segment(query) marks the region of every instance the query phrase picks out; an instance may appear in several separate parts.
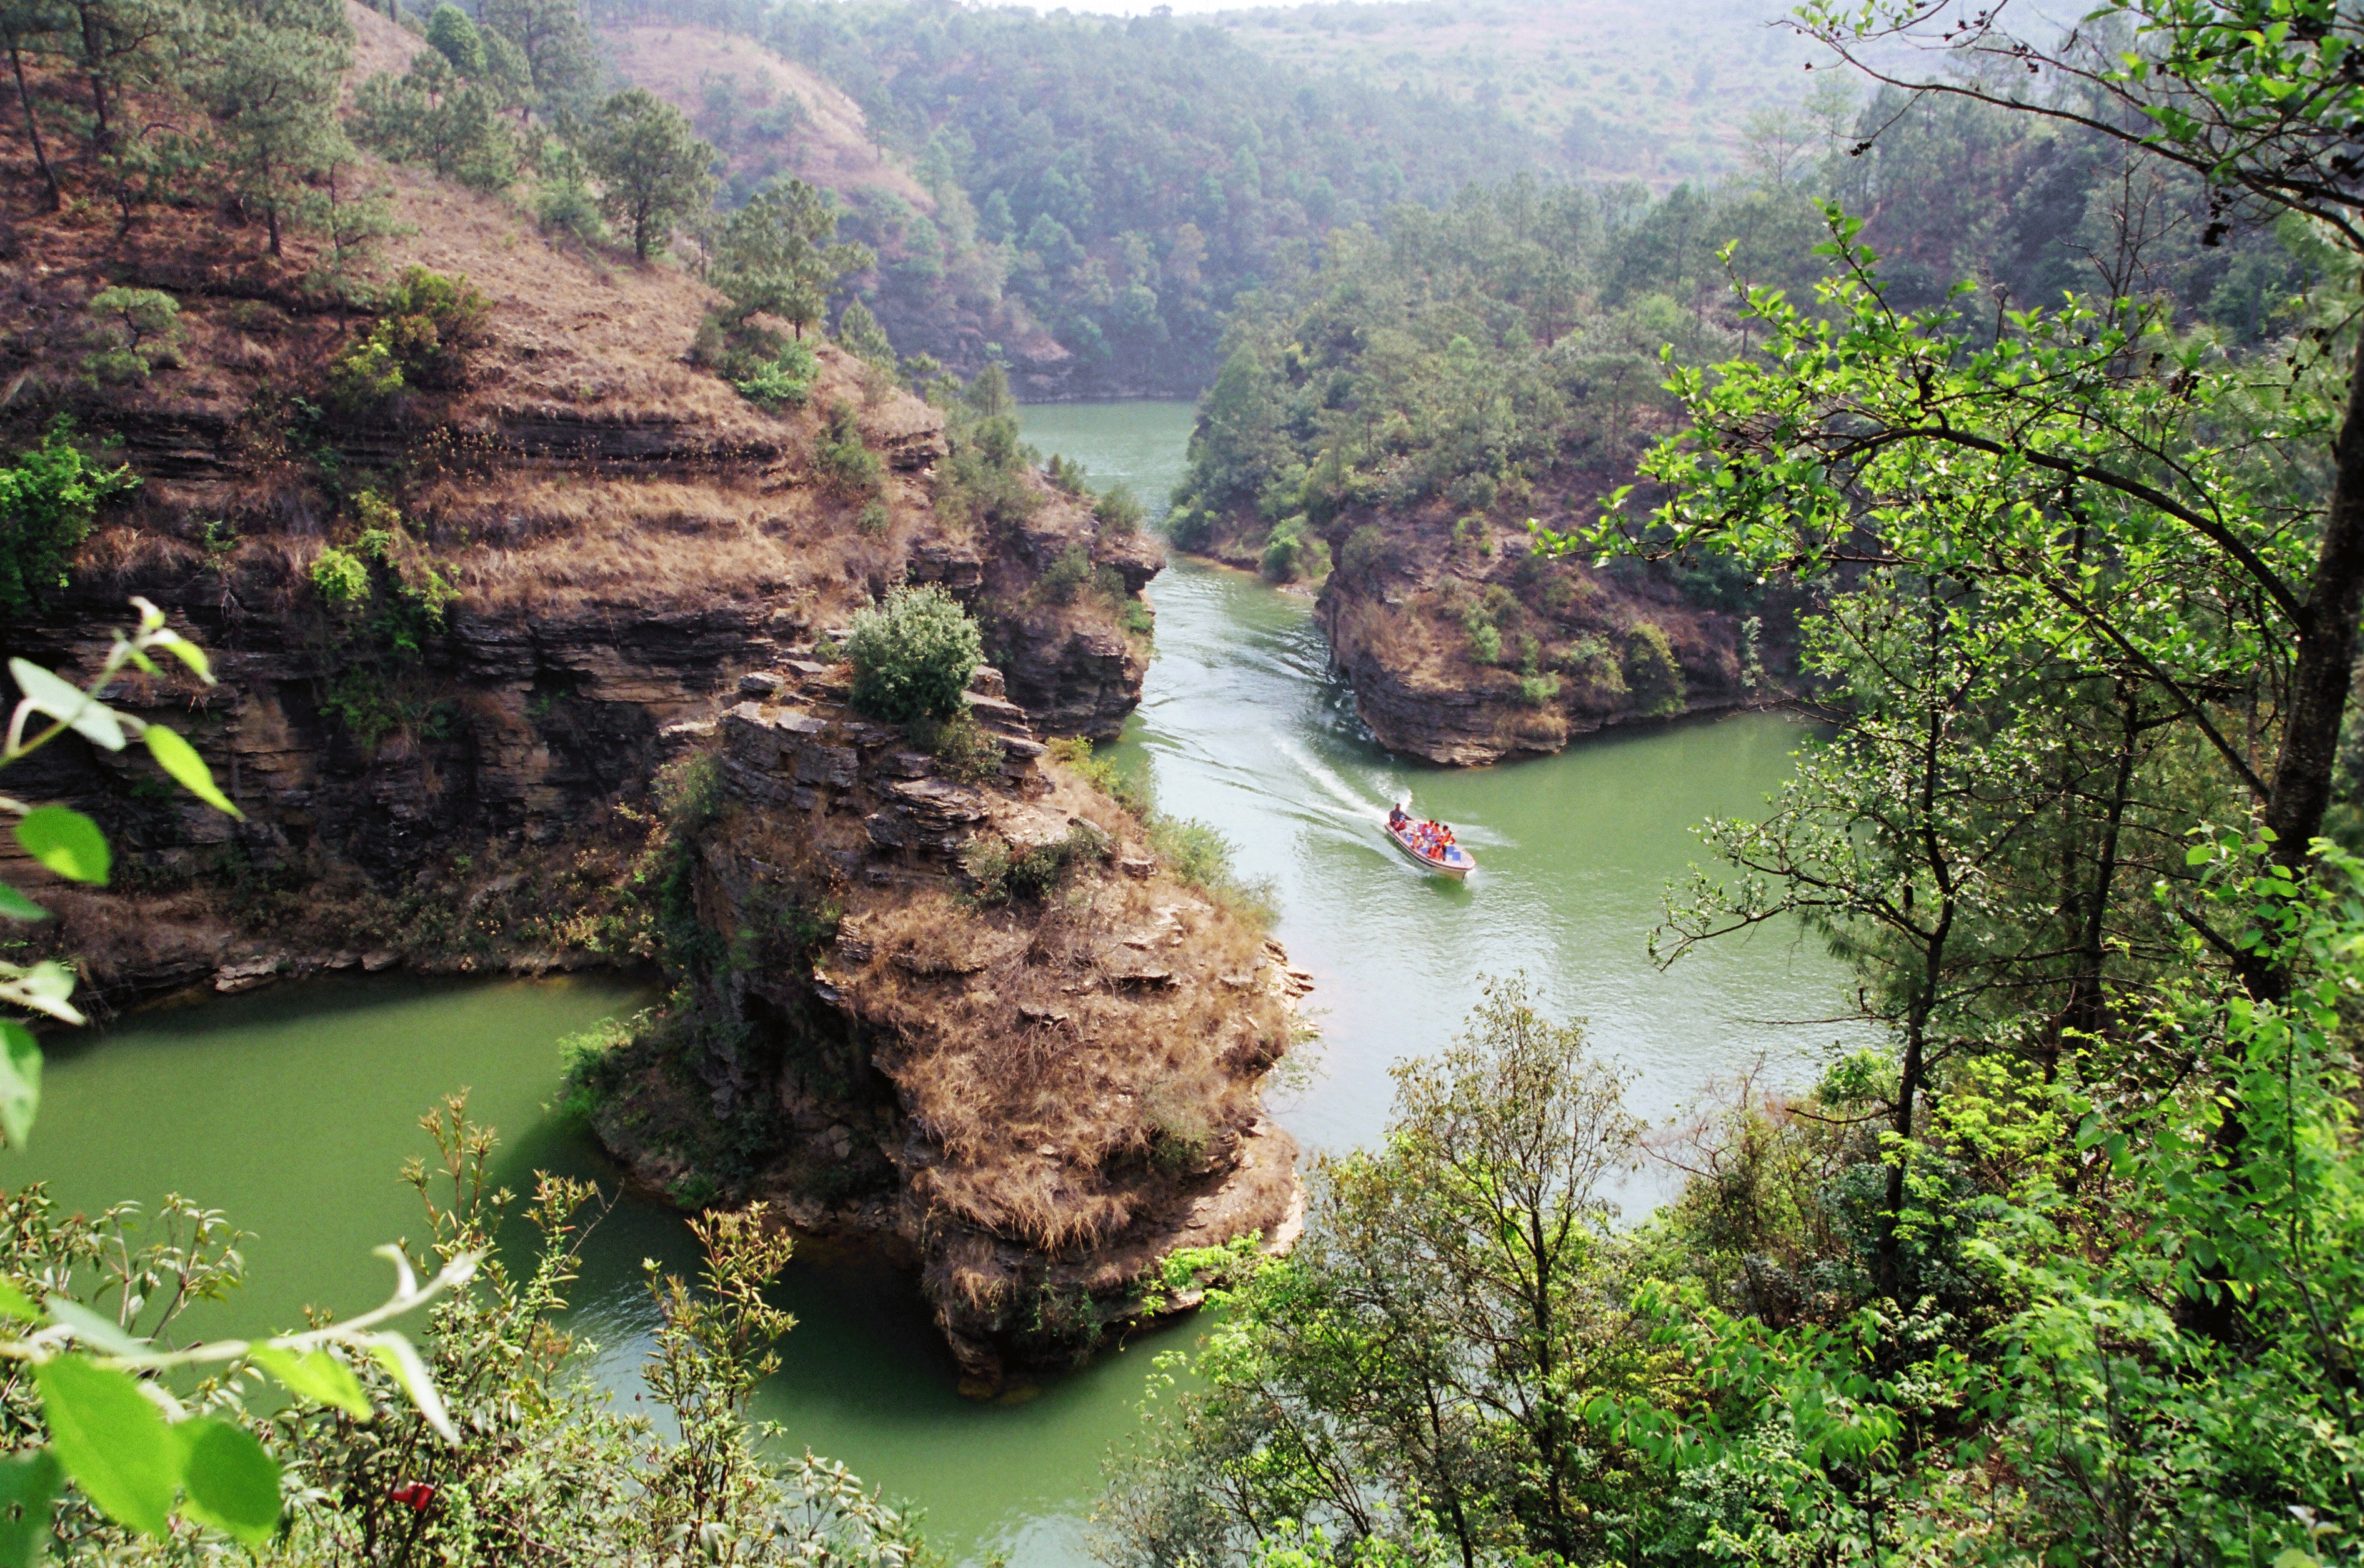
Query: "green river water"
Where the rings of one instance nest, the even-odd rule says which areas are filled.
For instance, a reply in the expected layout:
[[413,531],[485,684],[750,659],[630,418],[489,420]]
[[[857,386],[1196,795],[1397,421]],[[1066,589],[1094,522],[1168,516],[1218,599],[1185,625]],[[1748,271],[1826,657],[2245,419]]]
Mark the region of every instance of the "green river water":
[[[1655,972],[1643,949],[1666,883],[1695,857],[1689,827],[1706,814],[1750,812],[1784,776],[1798,731],[1777,717],[1751,716],[1584,741],[1558,757],[1461,773],[1409,766],[1371,745],[1327,666],[1308,603],[1240,574],[1178,561],[1153,583],[1158,651],[1121,756],[1151,772],[1165,809],[1214,823],[1238,845],[1241,868],[1276,885],[1281,940],[1314,979],[1321,1073],[1275,1108],[1310,1148],[1368,1140],[1386,1119],[1388,1062],[1448,1038],[1487,975],[1523,970],[1556,1010],[1589,1018],[1595,1044],[1632,1070],[1635,1109],[1664,1118],[1708,1080],[1768,1063],[1777,1074],[1830,1047],[1833,1029],[1780,1025],[1830,1012],[1834,969],[1812,946],[1767,936]],[[471,1114],[499,1128],[510,1185],[540,1168],[610,1178],[600,1155],[552,1114],[559,1036],[647,999],[618,980],[438,981],[384,977],[321,981],[147,1012],[53,1048],[40,1126],[17,1179],[48,1179],[69,1207],[178,1193],[227,1212],[248,1232],[252,1286],[193,1326],[251,1330],[295,1326],[307,1303],[348,1312],[374,1304],[389,1282],[370,1247],[420,1227],[398,1166],[427,1148],[415,1119],[448,1091],[469,1087]],[[992,1405],[965,1401],[909,1280],[814,1248],[794,1264],[781,1294],[799,1319],[756,1414],[924,1510],[931,1537],[965,1562],[998,1547],[1024,1568],[1083,1563],[1083,1521],[1106,1450],[1127,1433],[1153,1356],[1191,1342],[1188,1327],[1139,1340],[1076,1374],[1021,1386]],[[597,1226],[576,1295],[575,1325],[598,1347],[601,1376],[628,1402],[649,1320],[640,1260],[692,1267],[686,1230],[669,1212],[624,1199]],[[1190,427],[1188,403],[1032,406],[1023,412],[1030,442],[1085,462],[1098,483],[1122,478],[1160,512]],[[1388,800],[1409,792],[1423,811],[1453,822],[1482,864],[1466,886],[1423,876],[1388,848],[1377,828]]]

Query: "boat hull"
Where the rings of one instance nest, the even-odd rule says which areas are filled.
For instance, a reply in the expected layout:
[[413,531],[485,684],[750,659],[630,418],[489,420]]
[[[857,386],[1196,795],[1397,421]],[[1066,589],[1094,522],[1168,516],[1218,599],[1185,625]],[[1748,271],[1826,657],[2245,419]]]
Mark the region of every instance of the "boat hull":
[[1440,860],[1424,854],[1405,836],[1389,826],[1382,829],[1399,850],[1423,869],[1458,880],[1465,879],[1476,865],[1475,859],[1457,845],[1449,847],[1446,853],[1448,858]]

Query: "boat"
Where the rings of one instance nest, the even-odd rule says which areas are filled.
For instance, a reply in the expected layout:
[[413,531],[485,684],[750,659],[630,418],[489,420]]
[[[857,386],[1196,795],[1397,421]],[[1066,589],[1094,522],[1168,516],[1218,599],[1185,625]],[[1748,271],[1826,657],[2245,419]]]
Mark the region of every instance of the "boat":
[[1411,836],[1411,829],[1421,824],[1415,820],[1408,820],[1404,831],[1383,823],[1384,830],[1392,842],[1406,855],[1424,868],[1460,880],[1477,867],[1475,859],[1459,844],[1448,845],[1439,855],[1433,855],[1421,848]]

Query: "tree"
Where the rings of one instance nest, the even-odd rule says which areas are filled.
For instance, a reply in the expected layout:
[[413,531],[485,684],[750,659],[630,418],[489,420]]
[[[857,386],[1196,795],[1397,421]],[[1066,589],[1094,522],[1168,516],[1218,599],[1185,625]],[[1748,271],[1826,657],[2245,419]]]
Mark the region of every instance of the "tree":
[[396,161],[421,162],[477,190],[500,190],[514,182],[519,162],[516,139],[501,112],[506,93],[497,84],[463,80],[440,51],[422,50],[403,77],[381,72],[365,82],[356,98],[353,118],[356,130],[366,142]]
[[[1990,7],[1958,28],[1902,0],[1863,7],[1818,2],[1801,12],[1810,30],[1881,82],[2041,117],[2128,144],[2199,175],[2211,191],[2213,241],[2244,215],[2292,211],[2321,223],[2337,241],[2351,275],[2364,265],[2364,164],[2355,157],[2355,126],[2364,115],[2364,80],[2354,68],[2364,44],[2364,16],[2333,0],[2110,0],[2073,30],[2013,31],[2009,4]],[[2302,869],[2328,808],[2364,600],[2364,339],[2347,347],[2346,395],[2312,431],[2331,457],[2332,487],[2289,547],[2260,554],[2253,521],[2225,522],[2213,496],[2175,466],[2146,464],[2154,447],[2070,451],[2055,436],[2020,464],[1990,449],[2037,406],[2085,402],[2137,378],[2120,366],[2089,360],[2084,381],[2062,398],[1984,379],[1977,428],[1951,431],[1922,410],[1900,407],[1881,419],[1881,437],[1961,458],[1990,470],[2017,467],[2024,488],[2053,486],[2060,510],[2130,510],[2190,533],[2273,608],[2274,631],[2295,649],[2269,774],[2255,777],[2261,817],[2282,865]],[[1936,49],[1968,68],[1958,73],[1920,75],[1898,69],[1904,51],[1882,44]],[[1877,371],[1885,379],[1917,380],[1914,351],[1889,356]],[[2287,982],[2271,966],[2254,977],[2270,991]]]
[[615,95],[598,108],[582,147],[585,162],[603,185],[602,206],[610,219],[629,229],[637,259],[668,248],[672,227],[709,202],[719,184],[710,170],[717,155],[712,145],[697,138],[689,121],[680,111],[643,89],[634,88]]
[[1628,1560],[1632,1522],[1663,1484],[1638,1458],[1587,1430],[1586,1405],[1652,1392],[1666,1359],[1633,1332],[1618,1302],[1609,1184],[1642,1129],[1624,1109],[1619,1075],[1588,1055],[1581,1028],[1544,1016],[1523,980],[1492,980],[1462,1036],[1439,1055],[1399,1064],[1393,1119],[1378,1150],[1320,1158],[1310,1176],[1305,1234],[1291,1257],[1225,1280],[1224,1316],[1195,1367],[1204,1390],[1180,1394],[1143,1437],[1099,1513],[1118,1529],[1100,1543],[1105,1560],[1128,1565],[1254,1561],[1256,1543],[1310,1545],[1312,1527],[1325,1523],[1339,1535],[1316,1546],[1320,1562],[1506,1562],[1530,1553],[1569,1563]]
[[63,189],[49,158],[26,73],[24,55],[39,39],[56,31],[61,19],[57,8],[42,0],[11,0],[0,8],[0,39],[7,49],[14,84],[36,163],[43,180],[46,209],[53,212],[62,209]]
[[467,77],[482,76],[487,67],[484,39],[465,13],[447,1],[436,6],[428,22],[427,39],[429,46],[439,51],[455,71]]
[[577,0],[485,0],[480,14],[484,27],[515,45],[524,60],[532,90],[544,104],[569,108],[595,83],[597,73],[597,51]]
[[842,347],[866,362],[891,370],[897,366],[897,359],[890,341],[867,307],[858,298],[849,302],[841,314],[835,338]]
[[893,722],[947,719],[963,712],[965,692],[982,657],[980,631],[959,602],[939,586],[892,588],[884,603],[856,611],[846,649],[853,669],[852,700],[857,710]]
[[710,282],[730,298],[738,321],[761,311],[788,321],[801,339],[805,328],[822,319],[829,294],[843,275],[870,267],[875,257],[866,245],[832,242],[839,221],[833,197],[797,179],[775,180],[763,186],[726,224]]
[[203,85],[208,109],[223,133],[224,161],[237,200],[263,219],[271,255],[282,255],[284,231],[291,222],[308,223],[317,202],[310,181],[355,156],[337,117],[340,76],[348,62],[351,31],[340,8],[323,0],[228,0],[207,15],[209,56],[215,62]]

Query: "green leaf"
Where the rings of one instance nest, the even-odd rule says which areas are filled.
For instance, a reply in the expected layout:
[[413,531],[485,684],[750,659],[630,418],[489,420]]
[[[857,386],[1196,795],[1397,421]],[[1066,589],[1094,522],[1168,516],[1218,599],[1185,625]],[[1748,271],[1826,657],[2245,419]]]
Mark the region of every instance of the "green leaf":
[[390,1331],[376,1337],[372,1346],[374,1354],[399,1383],[425,1419],[447,1440],[456,1444],[459,1437],[422,1359],[406,1337]]
[[0,1315],[24,1322],[36,1323],[41,1320],[41,1312],[24,1293],[12,1283],[0,1279]]
[[[43,1057],[37,1041],[28,1029],[13,1021],[0,1021],[0,1133],[5,1133],[9,1148],[25,1148],[39,1103]],[[6,1311],[6,1304],[0,1304],[0,1311]]]
[[93,697],[53,674],[21,658],[10,658],[8,667],[25,699],[37,711],[67,723],[76,732],[106,749],[120,751],[126,741],[117,715]]
[[49,1537],[56,1501],[63,1481],[63,1471],[55,1456],[46,1448],[12,1455],[0,1462],[0,1568],[31,1568],[41,1561]]
[[18,822],[15,833],[22,847],[55,874],[78,881],[104,885],[107,880],[112,862],[104,834],[90,818],[67,807],[51,805],[36,808]]
[[0,915],[22,921],[35,921],[48,918],[48,913],[15,889],[0,883]]
[[121,1524],[159,1539],[166,1535],[172,1505],[181,1476],[181,1450],[158,1407],[145,1396],[130,1375],[69,1355],[36,1364],[33,1370],[56,1454],[70,1475],[100,1510]]
[[39,1011],[76,1025],[84,1022],[84,1016],[69,1002],[78,982],[74,971],[56,960],[45,960],[26,969],[0,960],[0,997],[13,1003]]
[[111,1355],[132,1356],[142,1354],[147,1347],[128,1334],[117,1322],[72,1299],[54,1294],[46,1298],[46,1310],[52,1322],[71,1329],[79,1344]]
[[166,631],[152,634],[150,645],[162,648],[182,660],[194,673],[210,683],[212,679],[206,655],[198,645],[181,637],[176,633]]
[[357,1377],[340,1360],[322,1350],[301,1354],[283,1348],[265,1345],[254,1347],[250,1357],[297,1397],[342,1410],[361,1421],[372,1420],[374,1412]]
[[216,1418],[195,1417],[171,1428],[180,1440],[184,1456],[184,1499],[180,1512],[186,1518],[227,1533],[252,1547],[260,1546],[274,1533],[282,1508],[279,1467],[250,1433]]
[[232,816],[242,818],[243,814],[217,787],[209,769],[196,751],[177,733],[161,724],[149,724],[143,737],[152,756],[167,773],[202,801]]

